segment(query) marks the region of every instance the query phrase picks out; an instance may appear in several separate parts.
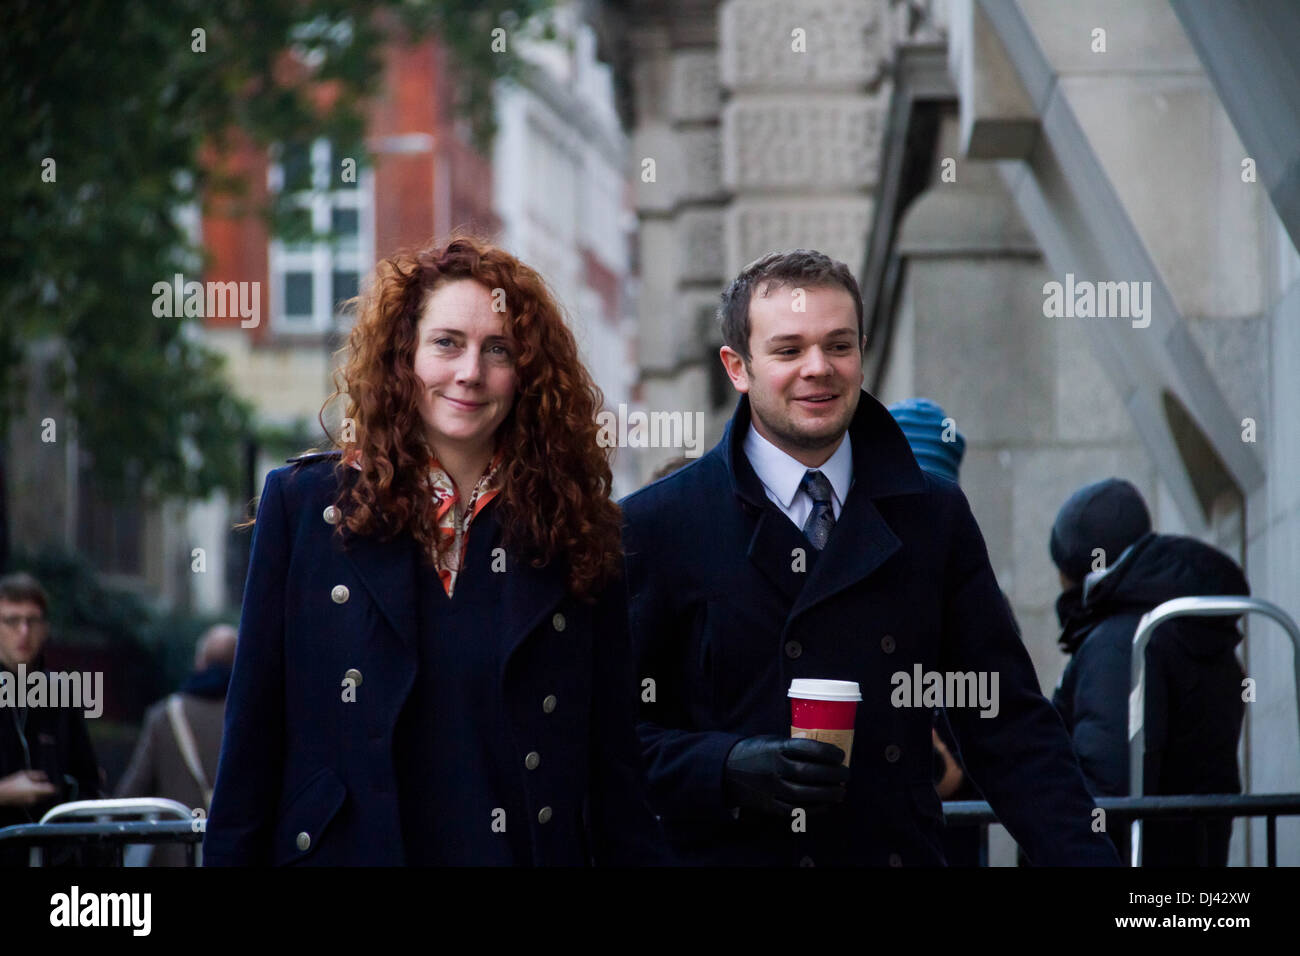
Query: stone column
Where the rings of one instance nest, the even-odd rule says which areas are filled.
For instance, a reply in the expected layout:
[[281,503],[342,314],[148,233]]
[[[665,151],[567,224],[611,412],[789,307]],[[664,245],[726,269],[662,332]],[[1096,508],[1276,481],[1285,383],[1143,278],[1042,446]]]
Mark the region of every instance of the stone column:
[[[720,102],[714,41],[716,18],[713,3],[677,1],[669,11],[636,8],[629,34],[635,120],[630,153],[639,226],[638,359],[640,378],[636,408],[652,412],[705,413],[704,451],[720,436],[721,428],[710,393],[717,358],[708,338],[724,273],[722,250],[722,213],[726,196],[721,184],[718,119]],[[622,449],[621,453],[636,455],[640,477],[645,481],[658,466],[683,454],[684,448]]]

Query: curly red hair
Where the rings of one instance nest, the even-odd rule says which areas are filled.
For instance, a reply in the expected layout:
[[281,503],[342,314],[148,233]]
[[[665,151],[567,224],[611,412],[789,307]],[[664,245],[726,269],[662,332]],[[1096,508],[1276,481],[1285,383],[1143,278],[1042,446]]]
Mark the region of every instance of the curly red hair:
[[[612,479],[607,450],[599,445],[596,417],[604,398],[579,358],[577,343],[540,274],[497,246],[463,235],[442,245],[396,255],[378,264],[371,285],[358,299],[358,316],[344,351],[347,361],[335,374],[335,390],[321,409],[322,428],[325,409],[343,395],[347,395],[346,415],[355,425],[351,441],[330,440],[344,452],[337,468],[352,472],[356,479],[343,482],[338,505],[345,516],[336,529],[388,539],[407,532],[415,536],[427,561],[451,542],[434,527],[435,503],[423,482],[430,455],[417,402],[421,387],[414,370],[418,322],[430,291],[451,280],[470,279],[490,290],[504,289],[507,328],[517,344],[518,395],[497,433],[497,446],[503,453],[497,507],[507,549],[539,567],[558,560],[566,563],[570,592],[587,599],[619,573],[621,511],[610,498]],[[358,459],[360,471],[344,463]]]

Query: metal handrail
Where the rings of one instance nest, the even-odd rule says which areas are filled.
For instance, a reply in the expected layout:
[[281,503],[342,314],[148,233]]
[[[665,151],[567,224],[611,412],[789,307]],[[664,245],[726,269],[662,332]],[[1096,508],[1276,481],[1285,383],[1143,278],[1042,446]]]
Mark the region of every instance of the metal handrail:
[[[1143,791],[1143,771],[1145,755],[1145,649],[1155,629],[1161,624],[1173,618],[1188,616],[1235,616],[1247,613],[1261,613],[1274,619],[1283,627],[1293,643],[1293,663],[1297,696],[1297,720],[1300,727],[1300,629],[1287,613],[1278,606],[1266,600],[1232,595],[1219,596],[1185,597],[1169,600],[1152,609],[1141,618],[1132,640],[1131,675],[1128,724],[1130,757],[1130,795],[1141,795]],[[1139,817],[1131,823],[1131,866],[1141,866],[1142,850],[1142,821]]]

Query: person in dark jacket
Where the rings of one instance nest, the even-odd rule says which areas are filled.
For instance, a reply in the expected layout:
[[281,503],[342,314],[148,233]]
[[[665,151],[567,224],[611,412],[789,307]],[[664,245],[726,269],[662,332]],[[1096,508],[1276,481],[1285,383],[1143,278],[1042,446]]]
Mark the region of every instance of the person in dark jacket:
[[663,861],[661,839],[646,801],[634,727],[636,686],[627,662],[627,601],[607,450],[598,444],[599,397],[555,302],[536,272],[495,246],[462,238],[382,262],[361,304],[339,390],[349,397],[340,448],[300,457],[269,473],[260,499],[215,789],[204,845],[205,865],[622,865]]
[[[945,704],[971,775],[1012,834],[1040,865],[1119,865],[1113,845],[1090,829],[1093,807],[1060,717],[1040,693],[1030,658],[1017,636],[969,505],[957,484],[922,472],[889,411],[863,390],[861,296],[848,267],[814,251],[766,255],[743,271],[723,295],[721,359],[741,399],[720,443],[696,461],[623,500],[636,673],[643,685],[639,727],[653,801],[675,850],[688,864],[777,865],[942,865],[941,805],[931,777],[933,708]],[[825,740],[792,739],[789,689],[793,677],[856,681],[861,692],[850,755]],[[965,696],[932,703],[911,680],[917,672],[999,682],[986,708]]]
[[[1183,596],[1249,595],[1249,586],[1238,564],[1218,550],[1190,537],[1154,534],[1145,502],[1131,483],[1109,478],[1077,491],[1062,508],[1052,530],[1050,549],[1065,588],[1057,602],[1062,650],[1071,656],[1053,699],[1069,729],[1090,789],[1096,797],[1129,795],[1129,748],[1128,727],[1132,640],[1142,615],[1166,601]],[[1234,651],[1242,639],[1237,617],[1180,617],[1164,623],[1153,632],[1146,649],[1144,794],[1240,794],[1237,748],[1244,717],[1243,672]],[[1143,865],[1152,866],[1227,865],[1231,820],[1204,823],[1156,821],[1144,823]],[[1129,852],[1128,826],[1107,828],[1126,860]]]
[[[48,597],[39,582],[27,573],[16,573],[0,578],[0,679],[14,695],[14,706],[8,706],[9,693],[4,694],[5,705],[0,707],[0,827],[39,822],[45,812],[61,803],[101,796],[100,772],[81,709],[74,707],[25,707],[20,703],[26,698],[17,680],[20,669],[28,676],[45,669],[44,651],[49,634]],[[13,848],[0,841],[0,866],[27,866],[29,848]],[[83,861],[83,857],[75,850],[46,853],[46,866]]]

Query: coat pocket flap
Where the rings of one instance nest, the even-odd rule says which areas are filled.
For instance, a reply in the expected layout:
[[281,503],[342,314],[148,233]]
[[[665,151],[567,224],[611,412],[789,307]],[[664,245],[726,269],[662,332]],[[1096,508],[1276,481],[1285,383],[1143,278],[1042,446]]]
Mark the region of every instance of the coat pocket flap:
[[276,832],[275,859],[277,864],[296,863],[310,856],[318,847],[327,827],[344,802],[347,792],[345,785],[331,768],[325,767],[313,774],[300,788],[281,816]]

